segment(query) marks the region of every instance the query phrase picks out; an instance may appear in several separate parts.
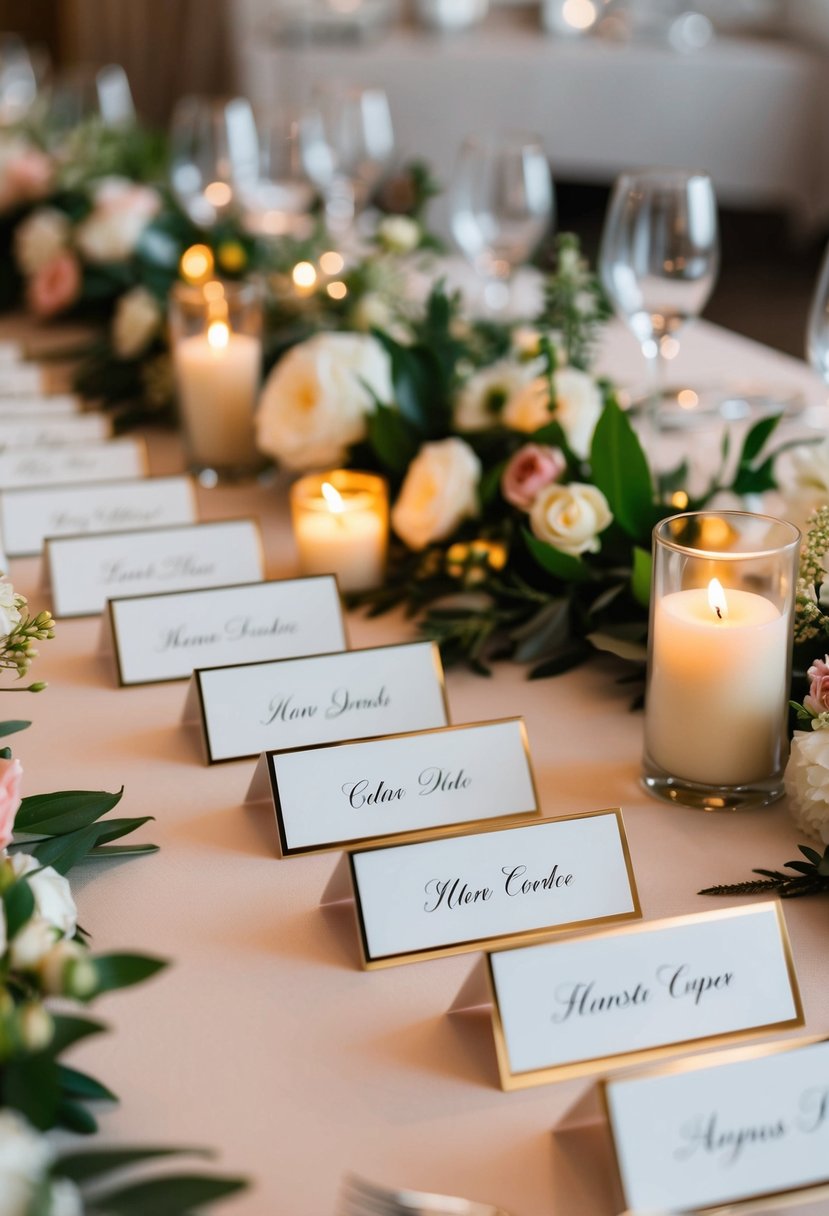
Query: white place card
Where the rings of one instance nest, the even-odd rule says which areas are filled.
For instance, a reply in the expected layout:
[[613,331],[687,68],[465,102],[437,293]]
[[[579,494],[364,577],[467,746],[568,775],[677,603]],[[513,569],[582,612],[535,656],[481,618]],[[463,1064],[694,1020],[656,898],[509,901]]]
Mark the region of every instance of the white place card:
[[142,438],[125,437],[109,441],[44,448],[16,448],[0,452],[0,490],[41,486],[75,484],[111,480],[132,480],[146,476],[148,471],[146,444]]
[[314,744],[445,726],[448,722],[442,667],[437,647],[431,641],[373,648],[340,654],[195,670],[185,706],[184,722],[200,722],[209,763],[258,756],[262,751],[303,747]]
[[715,1046],[734,1038],[803,1025],[803,1016],[786,927],[779,901],[646,923],[573,939],[497,952],[488,956],[487,976],[473,974],[452,1010],[459,1011],[480,1004],[471,991],[476,980],[490,981],[477,991],[491,1005],[501,1086],[510,1090],[569,1078],[663,1056],[689,1044]]
[[91,615],[101,612],[109,598],[252,582],[264,577],[264,564],[260,534],[255,521],[239,519],[126,533],[46,539],[46,576],[52,592],[53,614],[61,618]]
[[0,365],[5,365],[18,363],[22,361],[24,357],[24,353],[22,345],[18,342],[11,340],[0,341]]
[[643,1211],[706,1208],[716,1204],[777,1194],[829,1181],[829,1039],[796,1044],[774,1043],[715,1056],[705,1056],[661,1069],[621,1077],[604,1083],[604,1093],[626,1207]]
[[484,948],[546,938],[557,932],[640,917],[641,912],[620,810],[609,810],[503,828],[489,828],[407,844],[375,847],[348,853],[334,874],[322,902],[355,898],[364,967],[370,969]]
[[99,442],[110,437],[112,428],[110,418],[102,413],[85,413],[65,417],[21,418],[0,418],[0,450],[14,448],[50,447],[70,444]]
[[173,592],[109,601],[104,627],[115,653],[120,685],[124,686],[189,678],[196,667],[225,665],[345,651],[347,644],[341,603],[335,576],[327,575],[183,592]]
[[538,803],[523,720],[517,718],[435,729],[355,742],[338,743],[285,752],[267,752],[261,757],[248,799],[254,802],[263,787],[271,793],[283,856],[333,849],[368,840],[378,841],[403,836],[408,838],[460,824],[475,824],[538,814]]
[[10,557],[35,555],[41,552],[46,537],[134,531],[196,522],[196,506],[193,484],[189,477],[169,476],[142,480],[101,482],[90,485],[26,488],[0,491],[0,527],[6,552]]
[[19,421],[51,417],[64,417],[78,415],[81,410],[80,398],[72,394],[55,394],[50,396],[34,397],[0,396],[0,420],[10,419]]
[[40,364],[32,362],[20,362],[11,360],[0,362],[0,395],[21,394],[41,394],[44,389],[44,371]]

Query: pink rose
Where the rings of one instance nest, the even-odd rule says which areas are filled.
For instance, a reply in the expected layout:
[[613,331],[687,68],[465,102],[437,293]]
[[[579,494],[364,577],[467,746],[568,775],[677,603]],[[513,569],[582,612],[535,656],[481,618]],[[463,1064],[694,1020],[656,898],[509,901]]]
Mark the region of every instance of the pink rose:
[[52,183],[53,173],[53,162],[47,154],[36,148],[30,148],[23,152],[6,166],[6,177],[9,191],[15,199],[32,200],[44,197],[48,193]]
[[809,693],[804,699],[804,707],[816,716],[823,712],[829,712],[829,654],[823,660],[818,659],[808,670],[807,674],[811,682]]
[[15,759],[0,759],[0,848],[4,848],[11,842],[16,814],[21,802],[21,792],[23,773],[22,765],[19,760]]
[[27,303],[33,313],[40,318],[47,318],[62,312],[74,303],[80,294],[81,284],[81,273],[78,261],[72,253],[63,251],[42,266],[29,281],[27,291]]
[[539,493],[559,478],[566,468],[566,460],[560,449],[531,444],[527,444],[517,451],[509,461],[502,476],[501,487],[504,498],[513,505],[524,511],[529,511]]

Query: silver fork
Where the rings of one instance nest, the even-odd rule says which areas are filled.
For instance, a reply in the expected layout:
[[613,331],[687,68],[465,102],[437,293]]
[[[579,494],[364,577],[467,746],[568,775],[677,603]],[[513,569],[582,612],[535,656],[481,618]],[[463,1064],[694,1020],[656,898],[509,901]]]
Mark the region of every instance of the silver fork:
[[510,1216],[505,1210],[491,1205],[462,1198],[407,1190],[389,1188],[369,1181],[353,1174],[345,1176],[340,1194],[339,1216]]

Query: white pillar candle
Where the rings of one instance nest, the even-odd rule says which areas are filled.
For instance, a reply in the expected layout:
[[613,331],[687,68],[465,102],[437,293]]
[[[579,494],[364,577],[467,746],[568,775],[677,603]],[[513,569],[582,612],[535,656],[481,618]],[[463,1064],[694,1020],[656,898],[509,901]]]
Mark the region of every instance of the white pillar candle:
[[674,777],[707,785],[742,785],[767,778],[780,767],[781,723],[786,704],[789,637],[786,619],[768,598],[745,590],[727,589],[720,613],[710,604],[711,587],[674,592],[661,597],[654,606],[650,680],[646,718],[646,750],[652,761]]
[[[312,477],[295,484],[292,494],[293,526],[302,574],[335,573],[342,591],[358,591],[381,585],[384,576],[388,535],[388,508],[385,484],[382,479],[344,471],[329,475],[337,482],[338,490],[330,481]],[[377,483],[376,492],[360,487],[369,482]]]
[[174,345],[174,362],[180,411],[190,455],[194,463],[220,469],[247,468],[256,463],[257,453],[253,420],[259,385],[261,366],[261,341],[251,335],[232,332],[224,321],[213,321],[205,333],[179,339]]

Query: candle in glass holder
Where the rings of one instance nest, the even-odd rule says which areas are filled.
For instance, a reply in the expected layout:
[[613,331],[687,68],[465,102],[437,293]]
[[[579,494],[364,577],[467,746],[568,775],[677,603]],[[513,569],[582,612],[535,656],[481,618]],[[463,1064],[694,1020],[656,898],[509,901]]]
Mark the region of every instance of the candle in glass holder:
[[380,585],[384,578],[388,540],[388,496],[386,482],[380,476],[349,470],[337,470],[302,478],[292,485],[291,506],[293,527],[302,574],[335,573],[342,591],[361,591]]
[[252,284],[221,284],[214,281],[198,286],[177,284],[171,299],[172,352],[180,417],[191,469],[203,477],[209,471],[211,480],[254,472],[264,463],[255,443],[254,415],[260,386],[262,355],[261,329],[261,300]]
[[716,520],[728,524],[716,549],[707,547],[712,519],[699,513],[673,517],[656,526],[645,731],[645,784],[651,791],[671,800],[712,810],[766,803],[781,794],[785,751],[785,712],[789,688],[793,600],[799,533],[789,524],[755,515],[727,512],[716,515]]

